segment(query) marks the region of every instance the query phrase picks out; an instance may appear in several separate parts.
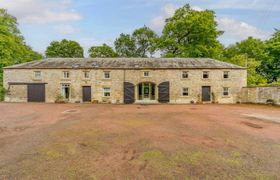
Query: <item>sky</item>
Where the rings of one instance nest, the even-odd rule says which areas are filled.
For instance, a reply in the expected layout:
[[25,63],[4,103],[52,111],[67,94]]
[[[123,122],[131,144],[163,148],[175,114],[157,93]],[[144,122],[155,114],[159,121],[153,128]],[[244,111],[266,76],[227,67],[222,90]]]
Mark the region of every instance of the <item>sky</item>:
[[19,27],[28,45],[38,52],[43,53],[48,45],[54,40],[69,39],[79,42],[85,50],[94,45],[100,45],[104,43],[112,46],[116,38],[122,33],[131,33],[137,28],[143,27],[145,25],[151,27],[156,33],[160,34],[164,25],[165,19],[173,15],[176,9],[187,3],[191,5],[193,9],[200,10],[209,9],[215,11],[219,30],[226,31],[219,39],[226,46],[245,39],[250,36],[264,40],[270,38],[275,29],[280,29],[280,0],[191,0],[187,1],[179,0],[0,0],[0,8],[5,8],[11,14],[17,18],[19,23]]

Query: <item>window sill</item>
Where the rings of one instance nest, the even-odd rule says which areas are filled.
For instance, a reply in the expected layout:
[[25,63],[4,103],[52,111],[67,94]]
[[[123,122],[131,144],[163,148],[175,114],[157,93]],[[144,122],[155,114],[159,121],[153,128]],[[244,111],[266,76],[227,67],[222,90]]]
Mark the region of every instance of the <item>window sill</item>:
[[33,81],[39,82],[43,80],[41,79],[33,79]]
[[65,78],[61,79],[63,81],[71,81],[71,79],[63,79]]
[[221,97],[226,99],[227,98],[231,98],[231,96],[224,96],[224,95]]
[[190,98],[190,94],[189,96],[182,96],[182,95],[179,97],[184,98]]

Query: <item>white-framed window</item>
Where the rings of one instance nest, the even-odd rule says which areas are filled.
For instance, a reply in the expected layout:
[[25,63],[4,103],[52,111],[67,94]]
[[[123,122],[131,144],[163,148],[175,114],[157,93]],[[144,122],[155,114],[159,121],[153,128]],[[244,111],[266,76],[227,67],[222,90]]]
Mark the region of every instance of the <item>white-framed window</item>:
[[110,79],[111,78],[110,71],[104,71],[104,79]]
[[88,71],[84,71],[84,79],[90,79],[90,72]]
[[229,77],[229,71],[224,71],[223,77],[225,78],[223,79],[228,79]]
[[188,88],[184,87],[186,88],[182,88],[182,96],[189,96],[189,88]]
[[207,71],[203,71],[203,79],[208,79],[209,77],[209,72]]
[[149,77],[150,76],[150,72],[148,71],[144,71],[143,74],[144,77]]
[[70,96],[70,84],[61,84],[61,96],[65,99],[69,100]]
[[41,71],[34,71],[34,79],[39,80],[41,79]]
[[69,79],[70,77],[70,72],[68,71],[63,71],[63,79]]
[[107,87],[105,88],[103,88],[103,96],[106,97],[110,97],[111,95],[111,89]]
[[228,87],[224,87],[223,90],[223,96],[229,96],[229,88]]
[[182,74],[182,79],[188,79],[189,77],[189,72],[187,71],[183,71]]

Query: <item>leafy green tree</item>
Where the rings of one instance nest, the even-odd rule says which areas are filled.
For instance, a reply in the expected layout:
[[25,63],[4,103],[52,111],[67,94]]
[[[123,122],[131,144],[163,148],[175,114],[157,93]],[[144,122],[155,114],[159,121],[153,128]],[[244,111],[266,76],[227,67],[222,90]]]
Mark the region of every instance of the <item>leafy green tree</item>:
[[5,9],[0,9],[0,100],[4,99],[3,98],[4,93],[3,84],[3,67],[30,61],[42,59],[42,55],[38,53],[33,51],[24,41],[24,39],[19,30],[18,27],[17,19],[9,14],[7,12]]
[[257,72],[256,69],[261,63],[260,61],[257,61],[253,58],[249,58],[245,55],[237,55],[229,59],[224,60],[227,62],[238,65],[243,67],[247,67],[247,84],[250,86],[256,86],[267,85],[267,83],[266,78]]
[[53,41],[47,48],[45,53],[48,58],[60,58],[58,57],[65,58],[80,58],[84,57],[84,51],[83,49],[78,42],[73,41],[64,39],[61,41]]
[[215,12],[208,10],[198,11],[191,9],[190,5],[186,3],[186,5],[176,11],[174,16],[166,20],[166,24],[163,30],[162,35],[159,41],[158,46],[161,50],[163,52],[163,56],[170,57],[218,57],[222,49],[222,45],[219,43],[218,38],[223,32],[217,30],[217,23],[215,20]]
[[262,40],[258,39],[255,39],[251,37],[243,41],[235,43],[237,44],[232,45],[225,49],[223,54],[225,58],[231,58],[237,55],[245,55],[249,58],[253,58],[259,61],[260,61],[264,58],[265,54],[265,44]]
[[155,46],[156,41],[157,37],[156,33],[148,27],[144,26],[144,27],[137,29],[133,32],[132,37],[134,39],[136,46],[136,50],[135,54],[140,57],[145,57],[152,56],[155,52],[156,49]]
[[131,35],[122,33],[119,38],[116,39],[114,43],[116,52],[117,52],[118,56],[123,57],[137,57],[136,50],[136,44],[134,38],[131,37]]
[[101,57],[99,58],[104,58],[117,57],[118,55],[113,49],[113,48],[105,44],[101,45],[103,46],[92,46],[88,51],[88,52],[90,56],[90,57],[94,58]]
[[272,83],[277,82],[280,77],[280,42],[274,41],[273,40],[268,43],[266,50],[267,55],[265,59],[263,60],[261,64],[258,68],[258,72],[267,78],[268,83]]

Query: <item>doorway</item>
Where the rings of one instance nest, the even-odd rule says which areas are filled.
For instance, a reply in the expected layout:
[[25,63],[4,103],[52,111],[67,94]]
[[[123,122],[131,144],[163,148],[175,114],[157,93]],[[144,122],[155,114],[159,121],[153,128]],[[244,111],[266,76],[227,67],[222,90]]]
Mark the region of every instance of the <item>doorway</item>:
[[207,102],[211,101],[211,87],[209,86],[203,86],[202,89],[202,100],[203,102]]
[[91,86],[83,86],[83,102],[91,102]]
[[138,90],[139,100],[155,100],[155,85],[154,83],[146,82],[142,82],[144,83],[140,83],[138,86]]

